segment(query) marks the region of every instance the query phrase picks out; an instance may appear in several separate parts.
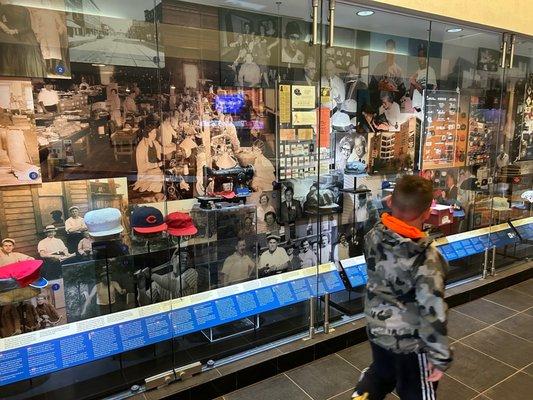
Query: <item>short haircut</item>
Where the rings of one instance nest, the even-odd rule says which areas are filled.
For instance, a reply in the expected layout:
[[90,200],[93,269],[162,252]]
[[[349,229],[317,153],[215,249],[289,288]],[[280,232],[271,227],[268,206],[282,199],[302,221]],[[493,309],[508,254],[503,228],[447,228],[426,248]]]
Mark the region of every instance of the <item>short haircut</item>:
[[380,99],[382,102],[385,98],[386,99],[390,102],[393,102],[393,97],[391,93],[387,91],[382,91],[380,94]]
[[353,150],[354,145],[354,141],[352,137],[348,136],[344,136],[339,142],[339,148],[341,148],[341,150],[344,145],[348,144],[350,148],[350,151]]
[[291,192],[294,196],[294,191],[292,187],[288,186],[285,190],[284,193],[287,194],[287,192]]
[[354,147],[355,145],[355,141],[357,140],[361,141],[366,153],[366,143],[367,145],[366,139],[363,135],[359,134],[356,134],[354,137]]
[[267,218],[270,214],[274,219],[275,220],[276,220],[276,216],[277,217],[275,212],[271,211],[267,212],[264,216],[264,218],[265,222]]
[[399,179],[396,183],[392,196],[392,207],[406,217],[410,219],[415,219],[428,209],[431,205],[433,198],[433,186],[432,182],[419,176],[411,175],[406,175]]

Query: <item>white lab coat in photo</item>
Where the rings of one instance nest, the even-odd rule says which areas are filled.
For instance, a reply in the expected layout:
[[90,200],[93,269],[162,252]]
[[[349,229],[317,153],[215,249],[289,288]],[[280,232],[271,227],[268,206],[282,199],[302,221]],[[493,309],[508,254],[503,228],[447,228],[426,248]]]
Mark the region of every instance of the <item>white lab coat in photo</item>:
[[[162,192],[164,175],[157,163],[150,162],[148,158],[149,143],[147,138],[143,138],[137,146],[136,153],[137,175],[137,181],[134,186],[134,190],[142,192],[148,191],[151,192],[158,193]],[[161,159],[162,147],[155,139],[153,143],[156,149],[158,155],[158,159]]]

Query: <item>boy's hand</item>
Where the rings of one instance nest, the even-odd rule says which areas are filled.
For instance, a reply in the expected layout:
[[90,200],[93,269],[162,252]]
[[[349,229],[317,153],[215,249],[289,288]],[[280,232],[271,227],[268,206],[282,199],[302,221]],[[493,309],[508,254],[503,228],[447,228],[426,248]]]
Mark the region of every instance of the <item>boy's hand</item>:
[[436,368],[430,363],[428,363],[428,368],[430,373],[427,379],[427,381],[432,382],[436,382],[440,380],[443,377],[444,373],[444,372]]

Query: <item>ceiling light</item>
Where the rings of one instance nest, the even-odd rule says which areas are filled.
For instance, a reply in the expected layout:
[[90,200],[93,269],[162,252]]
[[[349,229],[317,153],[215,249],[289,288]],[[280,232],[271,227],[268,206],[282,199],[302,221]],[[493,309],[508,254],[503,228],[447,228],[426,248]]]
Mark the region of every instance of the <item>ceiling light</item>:
[[361,10],[363,11],[358,11],[356,14],[359,16],[363,17],[370,16],[374,14],[374,11],[368,10]]
[[460,28],[456,27],[457,28],[448,28],[446,31],[449,33],[457,33],[462,31],[463,29],[464,28]]

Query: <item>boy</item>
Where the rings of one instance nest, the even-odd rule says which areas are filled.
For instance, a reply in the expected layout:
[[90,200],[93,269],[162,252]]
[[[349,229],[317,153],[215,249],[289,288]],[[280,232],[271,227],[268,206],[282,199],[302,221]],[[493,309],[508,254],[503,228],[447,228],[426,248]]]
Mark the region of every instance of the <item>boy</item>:
[[381,400],[395,388],[401,399],[434,400],[437,383],[452,360],[447,338],[446,319],[447,306],[444,301],[444,276],[447,269],[447,262],[422,231],[422,225],[429,216],[433,195],[432,182],[417,176],[404,176],[398,182],[388,203],[393,215],[383,214],[381,220],[367,235],[365,241],[365,253],[368,276],[365,301],[365,311],[367,322],[367,332],[372,350],[373,362],[362,374],[352,398],[360,400]]

